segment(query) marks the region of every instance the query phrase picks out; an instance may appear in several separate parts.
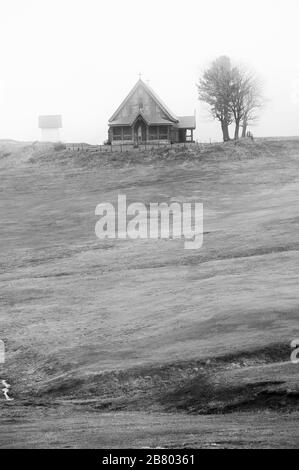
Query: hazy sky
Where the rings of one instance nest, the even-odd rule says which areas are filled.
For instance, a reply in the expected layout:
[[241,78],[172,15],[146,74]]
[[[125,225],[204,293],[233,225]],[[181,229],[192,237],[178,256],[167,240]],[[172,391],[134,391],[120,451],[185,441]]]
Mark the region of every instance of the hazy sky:
[[197,114],[197,127],[196,136],[197,140],[220,139],[218,123],[210,120],[207,111],[197,99],[196,83],[201,72],[208,63],[219,55],[228,54],[233,60],[250,65],[262,77],[267,103],[259,123],[253,130],[255,135],[299,135],[299,0],[252,0],[248,3],[237,0],[147,0],[0,0],[0,138],[39,140],[38,114],[63,114],[62,139],[68,141],[98,143],[107,138],[107,121],[137,80],[139,71],[176,115]]

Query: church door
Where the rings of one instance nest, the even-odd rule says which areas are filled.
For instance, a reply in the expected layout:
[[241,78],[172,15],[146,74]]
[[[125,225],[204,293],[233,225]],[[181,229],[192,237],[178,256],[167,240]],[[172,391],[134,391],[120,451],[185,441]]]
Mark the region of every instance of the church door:
[[144,121],[142,120],[138,120],[135,125],[134,130],[134,132],[135,142],[140,143],[145,142],[146,140],[146,125]]

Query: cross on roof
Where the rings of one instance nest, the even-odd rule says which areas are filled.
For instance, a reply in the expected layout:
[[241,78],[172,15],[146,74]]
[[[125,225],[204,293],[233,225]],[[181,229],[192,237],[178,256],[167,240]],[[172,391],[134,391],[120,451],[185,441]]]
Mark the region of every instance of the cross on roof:
[[141,80],[142,75],[139,71],[139,79]]

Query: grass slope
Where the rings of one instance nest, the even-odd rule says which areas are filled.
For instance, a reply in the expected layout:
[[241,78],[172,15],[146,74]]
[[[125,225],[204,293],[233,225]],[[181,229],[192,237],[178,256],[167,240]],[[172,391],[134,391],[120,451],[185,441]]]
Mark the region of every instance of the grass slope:
[[[290,411],[298,408],[298,367],[289,364],[290,341],[298,336],[299,212],[298,186],[299,142],[290,140],[204,146],[197,149],[162,149],[157,151],[121,153],[55,151],[33,145],[3,143],[0,152],[1,199],[0,254],[1,336],[7,346],[7,362],[0,366],[1,376],[11,383],[15,402],[34,403],[69,400],[88,400],[95,409],[116,409],[167,411],[220,412],[244,409],[282,408]],[[96,205],[102,201],[116,202],[118,194],[126,194],[129,202],[169,202],[174,199],[204,202],[204,245],[200,251],[185,251],[182,240],[98,241],[94,235]]]

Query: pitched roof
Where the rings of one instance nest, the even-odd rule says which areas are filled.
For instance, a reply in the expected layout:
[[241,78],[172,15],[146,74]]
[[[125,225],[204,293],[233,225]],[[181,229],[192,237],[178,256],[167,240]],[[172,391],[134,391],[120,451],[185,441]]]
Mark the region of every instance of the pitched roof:
[[[152,88],[140,79],[139,79],[135,85],[127,96],[109,120],[109,124],[110,123],[116,124],[113,122],[120,111],[135,92],[139,86],[142,86],[145,90],[154,100],[157,103],[167,116],[171,122],[178,122],[178,118],[175,115],[158,96],[152,89]],[[123,119],[122,122],[123,124]]]
[[61,115],[42,115],[44,116],[39,116],[39,121],[38,119],[39,127],[40,128],[46,129],[61,128],[62,126],[62,119]]
[[116,126],[132,126],[137,117],[141,115],[148,125],[174,125],[182,129],[196,129],[196,121],[195,116],[186,116],[178,117],[178,123],[175,123],[172,121],[161,118],[156,118],[152,120],[150,118],[139,111],[135,115],[116,120],[115,120],[109,124],[113,127]]
[[110,122],[110,126],[132,126],[134,122],[138,117],[139,115],[142,116],[145,121],[146,121],[148,125],[170,125],[177,124],[172,121],[166,119],[160,118],[155,118],[150,119],[150,117],[139,111],[138,112],[134,114],[136,115],[126,117]]
[[162,108],[173,120],[178,121],[178,118],[161,99],[149,85],[145,84],[144,84],[154,99]]
[[196,127],[196,121],[195,116],[182,116],[178,117],[179,121],[178,126],[180,128],[191,129],[195,129]]

